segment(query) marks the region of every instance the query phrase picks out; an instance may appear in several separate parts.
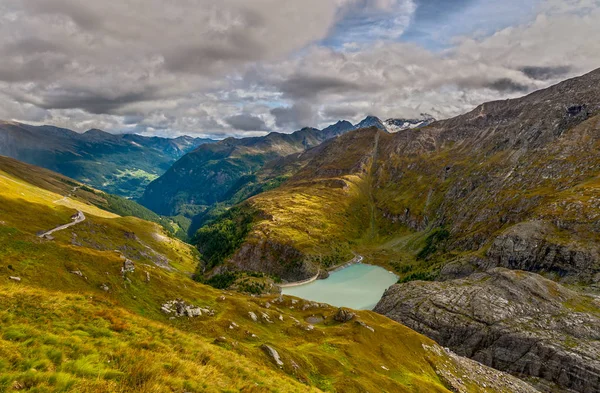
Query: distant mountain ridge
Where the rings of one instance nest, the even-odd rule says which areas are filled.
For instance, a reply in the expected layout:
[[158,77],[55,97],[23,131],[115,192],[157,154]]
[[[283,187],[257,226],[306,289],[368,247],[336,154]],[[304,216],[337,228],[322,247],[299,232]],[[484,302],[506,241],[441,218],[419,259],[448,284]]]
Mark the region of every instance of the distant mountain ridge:
[[325,141],[355,129],[351,122],[341,121],[322,130],[311,128],[304,128],[290,134],[272,132],[265,136],[239,139],[228,138],[216,143],[202,145],[180,159],[161,177],[149,184],[141,200],[143,205],[160,214],[172,216],[181,215],[191,218],[200,213],[210,206],[223,201],[238,187],[253,181],[253,175],[269,161],[305,151],[319,145]]
[[355,129],[374,127],[390,133],[395,133],[411,129],[419,128],[427,126],[435,122],[435,118],[428,114],[421,114],[420,117],[412,119],[395,118],[391,118],[384,121],[375,116],[368,116],[363,120],[354,126]]
[[176,160],[203,143],[213,142],[212,140],[184,136],[172,139],[157,137],[148,137],[132,134],[113,134],[93,128],[81,134],[68,129],[51,126],[35,126],[14,122],[0,122],[0,154],[49,169],[83,182],[101,190],[131,198],[139,197],[148,183],[164,173]]
[[189,218],[204,210],[204,208],[223,201],[235,191],[234,187],[240,187],[239,181],[247,183],[253,181],[252,175],[262,168],[267,162],[316,147],[322,143],[350,131],[363,128],[376,127],[388,132],[398,132],[402,130],[428,125],[435,120],[429,116],[420,120],[389,119],[384,122],[374,116],[369,116],[355,125],[343,119],[321,130],[308,127],[289,134],[274,132],[262,137],[243,138],[239,139],[228,138],[211,145],[203,145],[181,159],[164,175],[150,184],[141,199],[142,204],[159,214],[170,215],[184,215]]

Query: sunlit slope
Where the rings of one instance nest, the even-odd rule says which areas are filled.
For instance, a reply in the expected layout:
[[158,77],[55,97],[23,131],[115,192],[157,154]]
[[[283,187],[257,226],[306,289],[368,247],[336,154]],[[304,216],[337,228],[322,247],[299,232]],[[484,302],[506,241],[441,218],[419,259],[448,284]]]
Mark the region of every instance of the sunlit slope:
[[[324,391],[353,392],[378,391],[403,392],[449,392],[461,380],[461,392],[488,392],[530,391],[513,379],[486,369],[487,377],[473,364],[451,357],[426,338],[386,318],[371,312],[361,312],[351,321],[343,323],[333,321],[337,310],[325,305],[272,297],[255,298],[219,291],[192,281],[189,277],[199,258],[193,247],[164,235],[160,226],[139,219],[116,217],[96,210],[81,200],[71,202],[75,208],[55,203],[63,188],[43,184],[43,179],[24,179],[5,175],[4,184],[13,184],[2,192],[0,208],[0,380],[0,391],[144,392],[203,391],[288,392]],[[161,311],[162,304],[177,299],[209,311],[194,318],[177,318]],[[76,209],[86,212],[86,221],[53,234],[54,240],[40,239],[35,233],[69,221]],[[281,367],[268,354],[264,344],[278,352]],[[24,166],[30,175],[36,168]]]

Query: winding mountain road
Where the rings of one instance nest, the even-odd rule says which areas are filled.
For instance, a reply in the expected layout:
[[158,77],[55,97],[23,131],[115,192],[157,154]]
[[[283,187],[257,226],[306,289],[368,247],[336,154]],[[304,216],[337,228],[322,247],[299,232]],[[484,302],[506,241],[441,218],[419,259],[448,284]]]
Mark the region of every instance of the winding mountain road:
[[62,225],[59,226],[46,232],[39,234],[38,237],[42,238],[50,235],[55,232],[63,230],[80,223],[84,221],[86,218],[83,212],[79,210],[76,214],[71,217],[72,221],[72,222]]

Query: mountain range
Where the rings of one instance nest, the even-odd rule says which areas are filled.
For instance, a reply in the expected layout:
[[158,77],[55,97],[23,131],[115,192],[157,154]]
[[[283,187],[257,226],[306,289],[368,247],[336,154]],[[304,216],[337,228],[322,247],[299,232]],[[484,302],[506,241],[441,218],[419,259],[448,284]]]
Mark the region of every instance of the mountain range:
[[[370,121],[371,127],[347,132],[303,153],[280,161],[277,169],[265,166],[256,176],[267,181],[275,174],[287,173],[285,181],[275,188],[249,198],[202,227],[195,237],[208,276],[230,271],[261,271],[289,281],[307,280],[322,268],[349,260],[354,252],[399,274],[400,282],[388,290],[376,310],[427,335],[463,355],[534,382],[545,391],[597,392],[600,388],[599,306],[600,274],[598,175],[600,171],[600,69],[518,99],[486,103],[461,116],[391,135]],[[221,239],[222,249],[214,248],[214,239]]]
[[[305,128],[290,134],[272,133],[262,137],[236,139],[230,138],[211,144],[202,145],[179,160],[163,175],[149,184],[140,202],[145,206],[160,214],[168,216],[181,216],[202,221],[204,215],[217,204],[223,203],[230,205],[280,184],[287,179],[287,173],[281,173],[267,184],[258,180],[257,173],[266,165],[284,157],[290,159],[293,155],[302,153],[327,141],[351,131],[371,126],[375,126],[387,132],[398,132],[427,125],[435,121],[432,117],[424,115],[422,119],[414,120],[390,119],[384,122],[373,116],[369,116],[359,123],[355,125],[347,121],[340,121],[322,130],[311,128]],[[191,226],[190,234],[193,234],[199,225],[198,221]]]
[[[3,123],[3,135],[20,135],[23,143],[6,143],[11,155],[26,154],[30,144],[54,161],[78,166],[76,157],[85,156],[83,168],[91,162],[94,149],[121,152],[139,146],[164,155],[174,144],[170,167],[144,188],[134,189],[141,203],[159,215],[175,217],[188,230],[193,247],[170,237],[152,222],[124,216],[149,214],[133,201],[126,208],[110,196],[70,179],[6,158],[0,158],[2,269],[9,280],[31,286],[29,297],[48,297],[69,305],[80,300],[54,292],[59,288],[108,297],[122,310],[106,319],[111,326],[132,325],[145,337],[152,334],[141,329],[177,329],[180,340],[199,346],[197,332],[213,341],[207,356],[221,363],[242,357],[248,362],[227,376],[229,387],[246,388],[241,375],[251,369],[279,377],[282,391],[330,390],[347,391],[411,391],[600,392],[600,197],[600,69],[520,98],[486,103],[456,118],[437,121],[426,115],[414,120],[367,118],[355,125],[343,120],[322,130],[305,128],[290,134],[274,133],[261,137],[215,141],[167,140],[130,136],[112,136],[96,130],[74,136],[67,130]],[[373,312],[360,312],[348,318],[350,311],[276,295],[277,284],[327,277],[326,270],[357,258],[386,268],[400,279],[387,290]],[[167,318],[171,306],[193,311],[192,302],[202,304],[201,320]],[[128,339],[117,330],[103,336],[84,321],[79,322],[83,333],[116,339],[111,346]],[[75,364],[61,362],[61,372],[72,373],[79,383],[88,383]],[[37,329],[1,333],[26,345],[28,334],[40,334]],[[76,223],[48,238],[37,233],[70,220]],[[104,303],[84,302],[83,311],[106,315]],[[32,130],[49,134],[48,146],[38,146]],[[133,344],[152,348],[169,346],[163,339]],[[182,365],[190,352],[180,349],[170,356]],[[60,273],[50,281],[28,267]],[[51,333],[67,340],[82,333],[58,330]],[[96,365],[99,375],[110,375],[120,369]],[[37,327],[35,318],[24,312],[19,318]],[[7,308],[23,299],[6,295]],[[169,379],[172,390],[185,386]],[[134,275],[128,262],[141,267]]]
[[140,197],[148,183],[164,173],[178,159],[201,144],[213,142],[208,139],[191,138],[186,136],[175,138],[146,137],[132,134],[121,134],[117,135],[93,129],[81,134],[67,129],[49,126],[33,126],[21,123],[0,121],[0,154],[52,170],[80,181],[102,190],[130,198]]

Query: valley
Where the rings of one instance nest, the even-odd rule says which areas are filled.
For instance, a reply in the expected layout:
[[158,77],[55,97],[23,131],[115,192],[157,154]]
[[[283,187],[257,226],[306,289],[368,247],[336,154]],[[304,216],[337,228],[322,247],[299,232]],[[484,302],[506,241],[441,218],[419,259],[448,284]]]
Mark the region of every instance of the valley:
[[[6,379],[0,379],[0,386],[20,390],[20,386],[111,391],[116,380],[130,389],[200,391],[221,381],[242,390],[259,385],[258,391],[364,391],[385,385],[390,391],[529,392],[597,392],[600,385],[599,277],[597,181],[600,101],[596,89],[600,70],[512,101],[487,103],[457,118],[408,127],[392,134],[378,118],[366,118],[363,129],[343,121],[323,130],[304,129],[289,135],[278,134],[199,145],[149,185],[141,200],[154,212],[132,201],[102,192],[67,177],[0,156],[0,243],[6,307],[42,296],[82,310],[81,319],[54,307],[55,315],[65,315],[77,329],[66,330],[53,320],[55,342],[28,353],[24,344],[43,334],[35,327],[40,315],[30,306],[3,314],[11,329],[3,332],[0,350],[42,360],[42,353],[61,352],[59,360],[49,357],[33,368],[42,372],[36,377],[20,371],[24,363],[0,364]],[[203,365],[219,364],[213,373],[190,374],[188,370],[200,356],[180,344],[160,361],[152,351],[140,362],[173,362],[181,366],[168,377],[160,371],[129,381],[138,372],[126,367],[135,352],[122,352],[116,365],[107,365],[109,353],[66,349],[61,343],[88,335],[118,347],[124,341],[152,336],[167,329],[204,354]],[[218,375],[233,358],[238,366],[227,378]],[[188,244],[172,236],[185,233],[188,226],[195,231]],[[92,315],[99,315],[110,325],[94,328]],[[171,344],[156,338],[146,345],[156,349]],[[256,378],[247,379],[248,370],[262,370]],[[375,345],[380,352],[364,358]]]
[[600,0],[453,0],[100,0],[0,0],[0,393],[600,393],[600,40]]
[[[9,392],[26,390],[94,392],[119,391],[131,392],[204,391],[279,391],[283,392],[332,391],[359,392],[381,388],[399,392],[449,392],[458,389],[467,392],[487,391],[534,393],[534,389],[514,378],[446,352],[434,342],[387,318],[369,311],[343,312],[329,305],[278,295],[254,297],[230,291],[221,291],[193,281],[190,277],[198,262],[199,255],[192,247],[168,235],[158,224],[131,217],[124,217],[102,210],[92,203],[99,195],[80,188],[72,195],[74,180],[0,156],[0,286],[2,310],[0,314],[0,389]],[[52,239],[36,236],[40,231],[62,225],[78,212],[83,212],[87,220],[52,234]]]
[[33,126],[16,122],[0,121],[0,155],[8,156],[25,162],[52,170],[85,183],[100,190],[132,199],[139,198],[148,184],[161,175],[178,159],[202,144],[214,142],[208,139],[181,137],[173,139],[126,134],[116,135],[94,129],[81,133],[66,129],[49,126]]
[[[596,322],[600,273],[597,221],[600,207],[595,196],[599,167],[598,154],[600,101],[597,89],[600,70],[517,99],[483,104],[469,113],[420,128],[391,134],[375,126],[347,132],[301,154],[278,161],[277,173],[288,172],[287,180],[277,187],[253,196],[205,223],[194,239],[202,255],[205,276],[215,279],[236,272],[242,276],[255,271],[288,283],[312,278],[321,270],[350,260],[354,252],[363,256],[366,263],[380,265],[398,275],[398,284],[389,288],[375,310],[441,342],[463,355],[523,378],[545,391],[595,392],[599,388],[598,367],[594,360],[600,352]],[[502,294],[523,291],[521,280],[489,279],[490,288],[479,289],[482,274],[499,275],[503,269],[526,272],[534,286],[548,286],[556,306],[539,318],[551,319],[550,326],[562,326],[569,320],[579,321],[577,326],[564,325],[561,338],[553,338],[547,329],[529,327],[518,315],[499,322],[466,312],[478,306],[485,310],[496,302],[513,304],[516,310],[533,310],[539,293],[512,298]],[[489,298],[455,297],[442,291],[446,284],[452,294],[463,286],[476,292],[496,294]],[[446,323],[434,317],[451,307],[467,315],[458,322],[449,317]],[[434,293],[441,293],[439,302],[410,313],[402,307],[417,307]],[[275,172],[266,165],[256,176],[267,181]],[[564,370],[540,367],[545,362],[559,362]],[[521,330],[524,323],[534,345],[527,344]],[[573,301],[586,307],[559,306]],[[522,359],[518,367],[509,359]],[[496,340],[505,340],[512,344],[500,345]],[[570,343],[560,346],[554,340]],[[212,243],[228,247],[213,248]],[[464,338],[471,346],[461,345]]]

